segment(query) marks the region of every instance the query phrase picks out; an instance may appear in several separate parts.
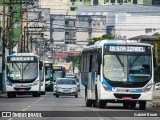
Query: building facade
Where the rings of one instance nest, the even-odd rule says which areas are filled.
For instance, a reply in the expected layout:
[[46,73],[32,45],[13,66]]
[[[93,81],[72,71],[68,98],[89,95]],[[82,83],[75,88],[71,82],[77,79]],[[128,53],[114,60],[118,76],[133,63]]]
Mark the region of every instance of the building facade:
[[129,39],[129,38],[134,37],[140,35],[152,35],[155,33],[160,32],[160,23],[159,25],[160,17],[160,7],[148,6],[138,6],[140,5],[132,6],[125,5],[119,6],[113,6],[107,5],[109,6],[101,6],[79,7],[78,11],[79,11],[78,15],[94,15],[98,14],[106,17],[106,23],[105,25],[106,29],[106,34],[110,35],[111,34],[115,35],[117,38],[121,38],[121,37]]

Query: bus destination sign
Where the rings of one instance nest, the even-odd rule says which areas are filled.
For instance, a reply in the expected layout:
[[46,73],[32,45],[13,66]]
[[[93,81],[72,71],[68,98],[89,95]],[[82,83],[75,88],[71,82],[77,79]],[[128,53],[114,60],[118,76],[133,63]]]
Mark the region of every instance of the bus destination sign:
[[34,57],[26,57],[28,56],[24,57],[18,57],[20,56],[16,57],[9,57],[10,59],[10,61],[34,61]]
[[145,47],[141,46],[109,46],[109,51],[112,52],[146,52],[145,49]]

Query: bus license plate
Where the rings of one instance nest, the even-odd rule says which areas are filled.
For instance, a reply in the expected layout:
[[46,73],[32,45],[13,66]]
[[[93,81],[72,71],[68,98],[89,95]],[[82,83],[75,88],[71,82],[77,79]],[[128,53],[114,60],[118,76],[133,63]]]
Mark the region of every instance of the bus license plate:
[[123,100],[131,100],[132,98],[133,97],[125,96],[127,97],[122,97]]
[[27,91],[25,89],[21,89],[18,91]]

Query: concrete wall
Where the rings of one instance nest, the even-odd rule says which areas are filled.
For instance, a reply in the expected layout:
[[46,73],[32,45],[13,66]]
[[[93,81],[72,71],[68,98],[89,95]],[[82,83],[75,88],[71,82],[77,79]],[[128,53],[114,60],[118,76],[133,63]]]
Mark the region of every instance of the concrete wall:
[[50,8],[51,10],[51,14],[64,14],[62,15],[67,14],[68,6],[68,0],[39,0],[39,4],[41,8]]

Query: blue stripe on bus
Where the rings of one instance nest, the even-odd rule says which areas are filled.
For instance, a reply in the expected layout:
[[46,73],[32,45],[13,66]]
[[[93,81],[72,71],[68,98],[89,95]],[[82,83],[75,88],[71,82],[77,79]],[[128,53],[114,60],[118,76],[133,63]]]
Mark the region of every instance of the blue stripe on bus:
[[10,55],[7,57],[16,57],[16,55],[12,54],[14,55]]
[[110,90],[112,91],[112,86],[108,83],[104,77],[103,75],[103,82],[109,89]]
[[7,78],[6,82],[8,82],[12,87],[13,83]]
[[105,43],[103,44],[109,46],[112,45],[118,45],[118,43],[114,42],[110,42],[112,43]]

